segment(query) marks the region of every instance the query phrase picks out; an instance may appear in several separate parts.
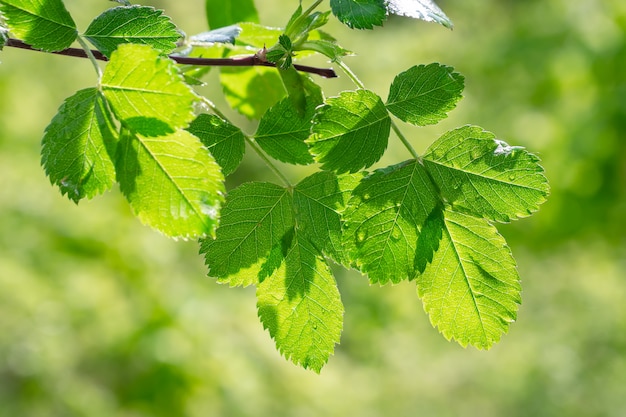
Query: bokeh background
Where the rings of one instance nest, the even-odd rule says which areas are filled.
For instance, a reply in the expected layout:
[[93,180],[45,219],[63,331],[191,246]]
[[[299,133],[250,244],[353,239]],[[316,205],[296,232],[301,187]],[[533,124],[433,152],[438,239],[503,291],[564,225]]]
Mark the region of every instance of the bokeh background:
[[[453,66],[466,76],[465,98],[443,123],[429,128],[404,128],[417,149],[424,149],[445,130],[464,124],[478,124],[512,144],[526,146],[541,157],[553,190],[549,201],[531,218],[499,227],[513,249],[523,282],[523,301],[516,324],[488,353],[447,342],[429,323],[412,284],[382,287],[368,285],[366,278],[340,270],[336,271],[346,310],[342,343],[320,375],[297,368],[280,356],[256,317],[254,289],[229,289],[208,278],[195,242],[173,242],[138,223],[118,190],[76,206],[51,187],[40,166],[39,148],[42,132],[64,98],[96,82],[88,61],[5,48],[0,54],[0,396],[0,417],[87,416],[91,417],[280,416],[626,416],[626,2],[605,0],[488,0],[477,2],[442,0],[438,2],[455,23],[455,30],[403,18],[391,18],[383,28],[359,33],[334,23],[328,28],[345,47],[359,53],[347,61],[369,87],[385,98],[393,76],[413,65],[437,61]],[[142,2],[163,8],[187,34],[206,30],[202,0],[164,1]],[[283,26],[297,1],[258,0],[262,23]],[[111,2],[65,0],[81,29]],[[266,169],[252,156],[238,173],[272,180]],[[329,95],[351,86],[345,77],[321,82]],[[409,158],[402,146],[392,145],[381,165]],[[203,92],[223,104],[214,72]],[[294,180],[307,172],[292,170]]]

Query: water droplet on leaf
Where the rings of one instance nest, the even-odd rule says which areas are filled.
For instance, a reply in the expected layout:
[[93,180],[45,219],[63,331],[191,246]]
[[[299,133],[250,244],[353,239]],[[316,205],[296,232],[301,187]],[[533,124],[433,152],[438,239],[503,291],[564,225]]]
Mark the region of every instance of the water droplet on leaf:
[[359,231],[357,234],[357,238],[358,242],[362,242],[364,241],[366,237],[366,233],[362,231]]
[[515,173],[511,173],[509,176],[509,180],[512,181],[516,179],[516,175]]

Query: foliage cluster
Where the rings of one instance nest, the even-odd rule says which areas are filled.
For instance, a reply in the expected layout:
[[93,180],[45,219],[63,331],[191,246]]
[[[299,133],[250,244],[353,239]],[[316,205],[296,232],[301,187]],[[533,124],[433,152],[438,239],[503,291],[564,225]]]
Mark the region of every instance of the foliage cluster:
[[[445,15],[430,1],[400,2],[330,0],[330,11],[316,12],[323,2],[318,0],[305,10],[300,5],[282,30],[261,26],[252,1],[207,2],[207,14],[212,31],[187,38],[161,11],[149,7],[125,4],[101,13],[81,35],[61,0],[0,0],[0,6],[7,28],[3,31],[42,51],[61,52],[77,41],[92,60],[97,74],[97,86],[76,92],[64,102],[46,130],[42,143],[42,164],[52,183],[75,202],[98,195],[117,184],[140,220],[172,238],[198,239],[211,276],[232,286],[256,285],[259,317],[276,342],[277,348],[295,363],[318,372],[332,353],[342,330],[343,308],[330,261],[361,271],[375,284],[413,280],[432,322],[448,339],[488,349],[515,319],[521,290],[513,256],[492,223],[507,222],[532,214],[545,199],[549,189],[537,158],[520,146],[511,146],[478,126],[465,126],[449,131],[433,142],[424,155],[417,154],[392,117],[416,126],[436,124],[460,101],[465,79],[448,66],[438,64],[416,65],[394,77],[386,101],[365,87],[342,60],[349,53],[322,29],[332,15],[352,28],[366,29],[382,23],[389,12],[452,25]],[[230,122],[208,97],[199,96],[193,89],[207,70],[204,66],[176,64],[175,57],[236,59],[247,54],[274,68],[257,67],[221,69],[220,80],[228,103],[241,114],[260,122],[251,136]],[[297,71],[294,62],[313,54],[325,55],[352,79],[357,88],[327,99],[312,78]],[[247,146],[264,159],[283,184],[250,182],[226,191],[223,179],[237,170]],[[410,155],[409,159],[371,172],[367,171],[385,152],[392,129]],[[318,164],[320,170],[293,185],[271,160],[297,165]],[[102,72],[88,41],[109,61]]]

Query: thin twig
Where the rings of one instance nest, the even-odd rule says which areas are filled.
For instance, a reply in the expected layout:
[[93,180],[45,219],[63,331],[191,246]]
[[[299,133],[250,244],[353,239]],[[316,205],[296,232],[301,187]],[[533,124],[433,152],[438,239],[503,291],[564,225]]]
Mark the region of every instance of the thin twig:
[[[234,67],[257,66],[276,67],[275,63],[268,62],[256,55],[231,58],[197,58],[185,57],[174,55],[169,55],[169,58],[180,64],[203,66],[229,66]],[[299,71],[319,75],[326,78],[334,78],[338,76],[332,68],[320,68],[294,64],[294,68]],[[89,58],[85,50],[78,48],[69,48],[59,51],[49,52],[54,54],[84,58]],[[35,51],[46,52],[38,49],[18,39],[9,38],[5,46]],[[98,60],[104,61],[108,61],[107,57],[97,50],[91,50],[93,57]]]

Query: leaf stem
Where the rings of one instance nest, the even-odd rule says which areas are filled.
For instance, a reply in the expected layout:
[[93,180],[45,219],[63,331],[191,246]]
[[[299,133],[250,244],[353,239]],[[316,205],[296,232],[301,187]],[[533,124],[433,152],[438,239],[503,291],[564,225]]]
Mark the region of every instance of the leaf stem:
[[397,124],[396,124],[394,120],[391,120],[391,126],[394,132],[397,136],[402,142],[407,149],[416,160],[421,160],[420,156],[419,155],[412,146],[408,140],[399,128]]
[[301,15],[303,16],[307,16],[311,14],[323,1],[324,0],[317,0]]
[[[391,120],[391,126],[394,132],[414,158],[418,160],[421,159],[419,155],[412,146],[406,137],[402,132],[394,120]],[[363,83],[349,67],[342,61],[338,61],[338,65],[357,87],[361,89],[365,89],[365,85]]]
[[363,83],[356,75],[343,61],[339,60],[337,62],[339,66],[342,70],[351,80],[357,87],[361,89],[365,89],[365,85]]
[[82,38],[81,36],[78,36],[77,39],[79,43],[84,51],[87,57],[91,62],[95,69],[98,76],[98,80],[102,78],[102,71],[99,65],[98,64],[97,60],[89,46]]
[[[264,152],[253,139],[247,134],[243,133],[244,137],[246,141],[249,145],[265,163],[276,176],[285,184],[287,188],[294,188],[290,182],[286,177],[274,164],[265,154]],[[202,96],[201,98],[203,103],[216,115],[225,121],[232,124],[224,114],[224,113],[220,111],[214,103],[206,97]]]

